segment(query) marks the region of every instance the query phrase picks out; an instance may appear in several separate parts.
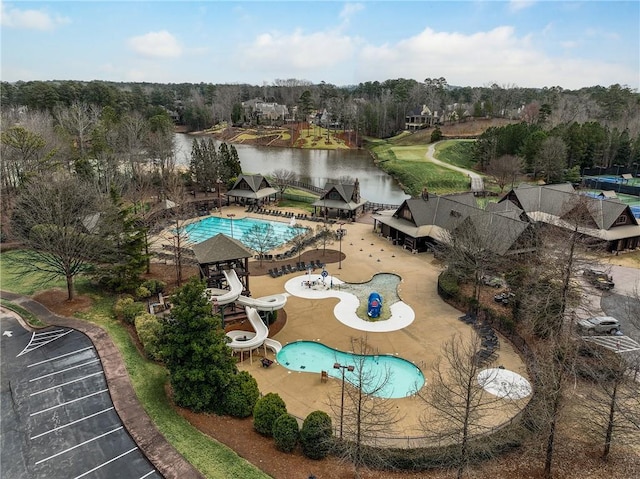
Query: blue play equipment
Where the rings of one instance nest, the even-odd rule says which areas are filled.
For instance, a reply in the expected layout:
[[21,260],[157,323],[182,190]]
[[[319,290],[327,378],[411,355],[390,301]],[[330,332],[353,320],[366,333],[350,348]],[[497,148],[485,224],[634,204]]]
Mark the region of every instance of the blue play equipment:
[[380,316],[383,300],[379,293],[375,292],[371,292],[369,296],[368,303],[368,317],[376,318]]

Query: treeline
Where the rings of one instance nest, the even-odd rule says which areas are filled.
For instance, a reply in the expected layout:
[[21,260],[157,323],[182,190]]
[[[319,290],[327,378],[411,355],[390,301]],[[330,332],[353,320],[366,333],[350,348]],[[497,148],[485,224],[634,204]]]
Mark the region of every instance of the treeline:
[[261,86],[242,84],[181,83],[177,84],[58,81],[0,82],[0,100],[3,107],[15,108],[23,106],[52,111],[57,107],[69,106],[77,102],[112,108],[118,113],[137,111],[149,118],[159,107],[172,113],[175,121],[197,131],[221,122],[237,122],[242,116],[242,102],[255,98],[288,106],[292,121],[305,121],[304,116],[312,111],[328,111],[333,121],[350,130],[356,130],[367,136],[386,137],[404,129],[407,113],[424,106],[441,116],[441,122],[460,121],[476,117],[502,117],[535,123],[542,117],[550,127],[565,123],[595,121],[609,128],[627,129],[632,137],[640,131],[640,96],[630,88],[616,84],[608,87],[597,86],[567,91],[559,87],[537,89],[495,84],[481,87],[459,87],[450,85],[442,78],[427,78],[424,82],[400,78],[341,87],[323,82],[316,84],[297,79],[279,80]]
[[617,166],[624,168],[635,167],[640,164],[640,135],[631,136],[628,128],[623,130],[593,121],[583,123],[574,122],[561,124],[551,128],[539,123],[531,124],[524,122],[497,128],[488,128],[474,144],[473,155],[479,169],[483,171],[491,170],[491,166],[500,158],[507,156],[520,158],[525,171],[532,174],[534,178],[543,178],[548,182],[576,179],[585,168],[599,167],[606,168]]

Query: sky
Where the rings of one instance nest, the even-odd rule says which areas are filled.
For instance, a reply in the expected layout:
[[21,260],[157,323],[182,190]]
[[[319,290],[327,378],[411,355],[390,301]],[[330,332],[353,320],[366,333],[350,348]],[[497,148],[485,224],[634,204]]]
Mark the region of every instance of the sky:
[[336,1],[328,0],[306,1],[130,1],[1,1],[0,72],[2,81],[57,80],[101,80],[121,82],[272,84],[276,79],[294,79],[345,86],[363,82],[405,78],[422,82],[427,78],[444,77],[450,85],[462,86],[559,87],[571,89],[600,85],[622,84],[637,90],[640,85],[640,1],[554,1],[550,0],[478,1]]

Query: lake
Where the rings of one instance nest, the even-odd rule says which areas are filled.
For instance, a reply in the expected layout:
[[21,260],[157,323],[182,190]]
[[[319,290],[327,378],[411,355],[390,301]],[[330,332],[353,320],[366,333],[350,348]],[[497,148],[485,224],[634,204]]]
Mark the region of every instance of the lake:
[[[250,145],[234,144],[239,156],[243,172],[247,174],[261,174],[267,176],[277,169],[290,170],[298,174],[300,180],[318,187],[324,187],[327,181],[347,176],[359,180],[362,198],[372,202],[399,205],[410,196],[405,194],[394,179],[376,166],[368,150],[319,150],[288,148],[264,147]],[[189,165],[191,147],[194,136],[176,132],[176,151],[178,164]]]

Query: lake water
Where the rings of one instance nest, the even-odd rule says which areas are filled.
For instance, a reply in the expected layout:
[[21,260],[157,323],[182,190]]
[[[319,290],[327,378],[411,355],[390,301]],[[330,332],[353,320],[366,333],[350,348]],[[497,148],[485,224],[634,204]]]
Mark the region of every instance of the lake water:
[[[394,179],[377,167],[368,151],[364,150],[319,150],[267,147],[261,147],[249,145],[235,144],[240,160],[243,172],[247,174],[261,174],[266,176],[278,169],[284,169],[294,171],[302,181],[323,188],[328,180],[335,179],[346,176],[359,180],[362,198],[372,202],[399,205],[410,196],[405,194]],[[193,136],[176,133],[176,147],[178,164],[189,165]]]

